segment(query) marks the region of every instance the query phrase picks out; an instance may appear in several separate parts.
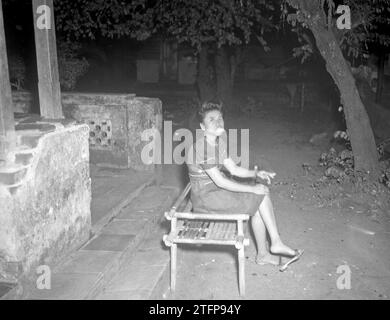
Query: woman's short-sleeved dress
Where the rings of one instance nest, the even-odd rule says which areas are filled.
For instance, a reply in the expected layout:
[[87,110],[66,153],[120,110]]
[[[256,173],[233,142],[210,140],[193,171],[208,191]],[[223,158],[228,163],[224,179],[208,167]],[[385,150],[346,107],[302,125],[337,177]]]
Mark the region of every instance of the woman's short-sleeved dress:
[[226,140],[221,137],[217,138],[215,146],[210,145],[204,137],[195,142],[188,150],[186,161],[188,168],[191,185],[191,199],[194,212],[205,213],[243,214],[254,215],[258,209],[265,195],[257,195],[252,193],[238,192],[234,192],[223,189],[217,186],[208,175],[205,170],[217,167],[221,170],[223,167],[223,161],[228,157],[227,152],[227,145]]

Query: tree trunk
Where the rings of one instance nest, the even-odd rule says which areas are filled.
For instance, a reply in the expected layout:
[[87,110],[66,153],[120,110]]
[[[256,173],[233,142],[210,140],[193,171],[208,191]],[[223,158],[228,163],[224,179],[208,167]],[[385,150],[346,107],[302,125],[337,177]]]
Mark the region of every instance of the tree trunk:
[[232,99],[233,97],[233,85],[230,61],[230,58],[226,47],[219,47],[215,56],[215,62],[217,89],[217,96],[219,100],[223,103],[223,106],[226,111],[232,111],[233,103]]
[[214,99],[216,96],[216,90],[215,77],[213,73],[213,69],[209,57],[209,47],[207,44],[203,44],[199,54],[198,63],[197,84],[199,99],[202,102],[200,103]]
[[334,34],[331,29],[328,29],[323,26],[313,17],[309,26],[316,40],[317,46],[322,56],[326,62],[326,67],[339,89],[344,108],[345,117],[354,157],[355,169],[357,171],[369,172],[372,177],[376,177],[379,171],[378,156],[374,137],[368,116],[356,86],[355,80],[352,74],[351,70],[344,57]]

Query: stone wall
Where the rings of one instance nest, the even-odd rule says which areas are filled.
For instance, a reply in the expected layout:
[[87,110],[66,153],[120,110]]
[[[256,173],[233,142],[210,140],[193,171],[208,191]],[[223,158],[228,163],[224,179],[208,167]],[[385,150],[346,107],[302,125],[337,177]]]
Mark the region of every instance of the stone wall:
[[[90,162],[102,166],[121,168],[132,168],[136,170],[153,170],[154,166],[144,164],[141,160],[141,151],[146,142],[141,141],[141,134],[145,129],[156,128],[161,132],[162,122],[162,105],[160,100],[155,98],[149,98],[137,97],[133,94],[102,94],[80,93],[62,93],[62,98],[63,112],[66,118],[71,118],[87,124],[90,128]],[[26,93],[21,93],[13,92],[13,100],[18,101],[18,108],[22,110],[27,110],[32,105]]]
[[89,152],[88,143],[89,129],[87,125],[66,122],[46,122],[42,120],[37,120],[33,123],[20,121],[16,127],[17,131],[18,144],[16,149],[13,153],[14,162],[0,168],[0,201],[1,205],[0,224],[0,274],[10,280],[35,275],[36,267],[43,264],[48,265],[54,264],[70,252],[84,243],[89,237],[91,222],[90,204],[91,200],[91,184],[89,172]]

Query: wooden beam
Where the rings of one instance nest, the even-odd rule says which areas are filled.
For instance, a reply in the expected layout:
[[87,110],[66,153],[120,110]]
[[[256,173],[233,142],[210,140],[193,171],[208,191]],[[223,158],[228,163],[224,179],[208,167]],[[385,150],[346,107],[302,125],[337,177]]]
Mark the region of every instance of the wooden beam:
[[57,54],[55,29],[53,0],[33,0],[33,10],[34,20],[33,18],[37,61],[38,75],[38,84],[40,108],[41,116],[48,118],[63,118],[59,77]]
[[2,0],[0,0],[0,155],[3,160],[4,156],[7,152],[7,151],[13,144],[15,136],[15,129],[12,98],[9,76],[8,64],[4,26],[2,4]]

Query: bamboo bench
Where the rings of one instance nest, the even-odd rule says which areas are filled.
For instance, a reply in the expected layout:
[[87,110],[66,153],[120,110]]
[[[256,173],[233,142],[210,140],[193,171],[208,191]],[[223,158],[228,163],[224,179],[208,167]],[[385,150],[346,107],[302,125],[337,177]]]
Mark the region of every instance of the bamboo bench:
[[165,217],[172,223],[169,235],[164,235],[163,240],[166,246],[170,247],[170,254],[171,258],[170,265],[170,288],[173,293],[175,291],[176,281],[177,249],[177,244],[217,245],[230,245],[235,247],[238,251],[238,257],[239,291],[241,296],[245,296],[245,260],[244,247],[249,245],[249,239],[244,237],[244,222],[249,220],[249,215],[245,214],[196,213],[191,212],[192,206],[189,196],[191,187],[189,183],[174,204],[170,211],[165,212]]

